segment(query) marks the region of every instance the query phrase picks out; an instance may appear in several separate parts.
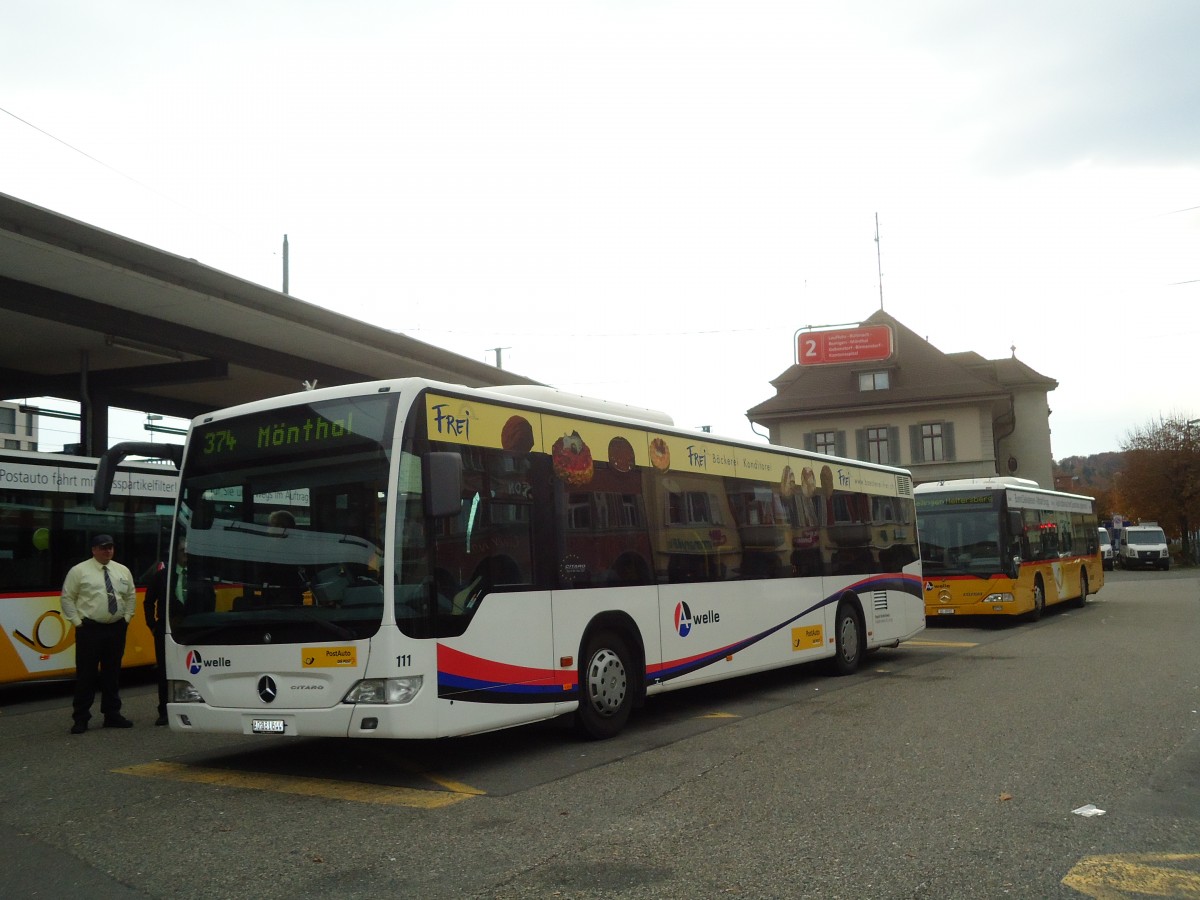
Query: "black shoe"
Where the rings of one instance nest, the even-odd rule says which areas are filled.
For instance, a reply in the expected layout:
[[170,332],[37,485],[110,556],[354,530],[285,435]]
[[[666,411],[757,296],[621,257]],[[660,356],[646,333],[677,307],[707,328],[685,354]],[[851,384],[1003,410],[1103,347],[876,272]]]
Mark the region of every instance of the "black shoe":
[[85,733],[88,729],[88,724],[85,722],[75,722],[70,729],[70,734],[75,735]]
[[155,726],[167,726],[169,723],[168,717],[164,714],[165,715],[159,715],[155,722]]
[[133,727],[133,722],[119,715],[106,718],[103,723],[103,727],[110,728],[129,728]]

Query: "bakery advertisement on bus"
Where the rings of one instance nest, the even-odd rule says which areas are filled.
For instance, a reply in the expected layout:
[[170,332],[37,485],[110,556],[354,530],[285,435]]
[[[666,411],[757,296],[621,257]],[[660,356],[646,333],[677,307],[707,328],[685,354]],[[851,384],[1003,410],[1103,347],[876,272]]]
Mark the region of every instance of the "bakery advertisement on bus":
[[[699,435],[670,434],[653,429],[643,429],[481,403],[432,393],[426,395],[426,423],[429,440],[504,450],[513,454],[546,453],[552,458],[555,475],[570,486],[579,487],[591,483],[597,462],[603,462],[620,474],[643,468],[662,474],[686,472],[738,478],[780,485],[782,495],[790,497],[799,482],[815,481],[814,461],[771,450],[758,451],[705,440]],[[820,466],[820,481],[823,491],[842,490],[873,494],[893,494],[896,488],[895,474],[840,464]]]

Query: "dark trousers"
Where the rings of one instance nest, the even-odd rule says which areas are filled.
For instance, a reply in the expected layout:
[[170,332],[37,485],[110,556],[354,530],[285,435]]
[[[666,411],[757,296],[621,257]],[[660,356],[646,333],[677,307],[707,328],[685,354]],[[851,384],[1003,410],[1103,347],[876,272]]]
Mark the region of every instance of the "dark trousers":
[[158,712],[161,717],[167,715],[168,689],[165,665],[165,637],[161,623],[154,629],[154,640],[157,668],[158,696]]
[[101,693],[101,713],[107,719],[120,715],[119,676],[126,639],[127,623],[123,620],[108,625],[86,620],[75,630],[76,684],[73,705],[73,716],[76,722],[88,722],[97,687]]

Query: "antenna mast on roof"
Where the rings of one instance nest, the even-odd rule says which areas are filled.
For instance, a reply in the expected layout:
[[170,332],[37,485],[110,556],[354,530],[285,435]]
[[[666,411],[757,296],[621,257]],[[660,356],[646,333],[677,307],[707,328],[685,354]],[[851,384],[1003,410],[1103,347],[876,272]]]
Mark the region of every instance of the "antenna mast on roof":
[[881,262],[880,247],[880,237],[879,230],[878,213],[876,212],[875,216],[876,232],[874,240],[877,246],[877,267],[879,287],[880,303],[880,310],[884,310],[883,299]]

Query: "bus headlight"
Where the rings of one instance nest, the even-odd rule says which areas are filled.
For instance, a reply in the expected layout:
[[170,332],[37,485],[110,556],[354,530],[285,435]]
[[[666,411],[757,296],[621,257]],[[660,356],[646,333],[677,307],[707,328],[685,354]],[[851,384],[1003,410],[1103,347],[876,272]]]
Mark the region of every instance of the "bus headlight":
[[181,680],[174,680],[169,682],[168,687],[169,688],[168,695],[173,703],[205,703],[204,698],[199,692],[190,682]]
[[989,594],[982,602],[987,603],[1012,602],[1015,596],[1011,593],[1005,592]]
[[366,679],[359,682],[344,697],[343,702],[373,704],[404,704],[413,700],[421,689],[424,676],[417,675],[383,679]]

